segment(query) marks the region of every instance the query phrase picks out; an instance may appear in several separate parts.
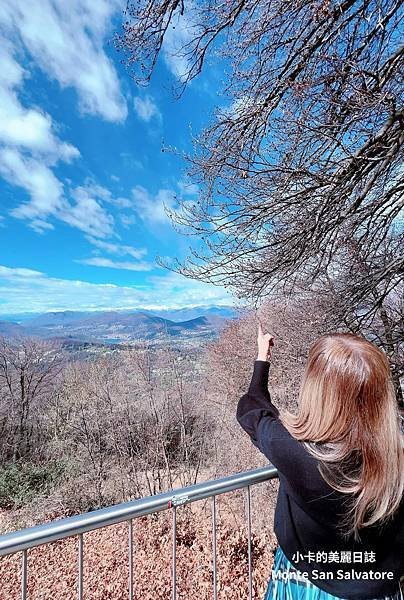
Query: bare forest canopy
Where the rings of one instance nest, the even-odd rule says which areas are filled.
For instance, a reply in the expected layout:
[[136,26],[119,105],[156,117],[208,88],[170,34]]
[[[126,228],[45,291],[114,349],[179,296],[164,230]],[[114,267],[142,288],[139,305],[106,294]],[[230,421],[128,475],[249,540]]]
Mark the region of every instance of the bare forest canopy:
[[257,304],[266,298],[311,298],[325,306],[327,330],[346,330],[376,337],[390,358],[398,397],[402,403],[403,305],[404,242],[403,199],[404,195],[403,160],[404,119],[403,106],[403,27],[404,5],[398,0],[314,0],[230,0],[226,2],[171,0],[128,0],[122,31],[116,35],[116,45],[136,83],[144,85],[150,80],[167,36],[176,37],[185,71],[176,88],[181,95],[192,80],[210,69],[213,62],[224,71],[219,94],[227,99],[227,107],[218,107],[204,130],[193,138],[193,150],[182,154],[188,173],[200,190],[197,203],[181,202],[170,214],[174,226],[185,233],[198,236],[201,250],[191,250],[186,261],[159,262],[191,278],[224,285],[238,296]]

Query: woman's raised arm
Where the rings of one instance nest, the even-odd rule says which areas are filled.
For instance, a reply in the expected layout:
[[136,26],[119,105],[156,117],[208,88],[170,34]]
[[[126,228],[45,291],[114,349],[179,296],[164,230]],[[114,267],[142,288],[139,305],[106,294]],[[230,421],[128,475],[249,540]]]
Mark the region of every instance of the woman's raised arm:
[[258,355],[254,364],[254,368],[249,388],[247,393],[241,397],[238,403],[236,417],[240,425],[250,436],[254,444],[257,445],[257,431],[258,425],[263,416],[267,416],[278,419],[279,411],[272,403],[268,388],[268,381],[271,353],[272,348],[274,344],[273,336],[267,333],[263,333],[261,325],[259,325],[257,342],[258,348]]

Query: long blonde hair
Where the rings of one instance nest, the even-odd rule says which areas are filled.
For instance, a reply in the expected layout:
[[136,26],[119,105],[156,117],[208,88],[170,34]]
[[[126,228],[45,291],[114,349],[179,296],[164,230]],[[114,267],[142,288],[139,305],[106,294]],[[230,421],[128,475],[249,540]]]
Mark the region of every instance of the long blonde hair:
[[404,493],[404,467],[403,436],[400,428],[398,407],[395,397],[389,365],[385,354],[376,346],[364,338],[352,334],[338,333],[321,336],[311,347],[300,390],[298,415],[287,412],[281,420],[292,436],[301,441],[308,451],[319,460],[319,469],[322,476],[334,489],[351,495],[351,504],[340,526],[342,535],[347,538],[353,535],[356,540],[360,539],[359,530],[377,522],[382,524],[391,518],[399,506]]

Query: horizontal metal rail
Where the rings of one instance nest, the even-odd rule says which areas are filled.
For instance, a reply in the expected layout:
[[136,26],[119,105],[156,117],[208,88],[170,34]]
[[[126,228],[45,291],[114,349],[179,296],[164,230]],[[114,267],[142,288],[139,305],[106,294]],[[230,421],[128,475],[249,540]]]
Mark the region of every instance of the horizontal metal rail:
[[83,600],[85,578],[84,533],[118,523],[126,521],[128,526],[128,584],[127,591],[129,600],[134,600],[134,568],[133,519],[142,516],[166,510],[172,510],[172,529],[171,600],[177,600],[177,555],[176,551],[177,539],[177,507],[208,498],[212,498],[212,584],[213,600],[217,600],[217,556],[216,515],[216,496],[242,488],[246,489],[247,509],[248,559],[248,599],[252,600],[253,594],[252,566],[251,513],[251,486],[261,483],[278,476],[276,468],[270,465],[260,469],[240,473],[219,479],[207,481],[191,486],[173,490],[163,494],[148,497],[44,524],[0,536],[0,557],[22,551],[21,568],[21,600],[28,600],[28,549],[73,536],[78,536],[77,561],[77,580],[76,587],[78,600]]
[[237,489],[244,488],[278,477],[277,469],[270,465],[259,469],[239,473],[219,479],[202,482],[192,486],[177,489],[161,494],[147,497],[70,517],[33,527],[13,532],[0,536],[0,556],[6,555],[73,536],[121,522],[128,521],[134,518],[174,508],[178,506],[226,493]]

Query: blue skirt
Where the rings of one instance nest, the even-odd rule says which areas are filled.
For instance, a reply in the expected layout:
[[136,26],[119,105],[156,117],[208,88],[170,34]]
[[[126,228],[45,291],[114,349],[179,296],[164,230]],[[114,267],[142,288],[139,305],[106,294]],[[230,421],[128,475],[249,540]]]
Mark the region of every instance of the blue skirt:
[[[292,565],[283,552],[279,545],[274,556],[274,562],[272,568],[277,577],[271,577],[264,599],[265,600],[344,600],[319,588],[309,580],[299,575],[299,571]],[[403,591],[399,591],[392,596],[388,596],[383,600],[404,600],[404,596]],[[282,572],[284,576],[278,576]]]

